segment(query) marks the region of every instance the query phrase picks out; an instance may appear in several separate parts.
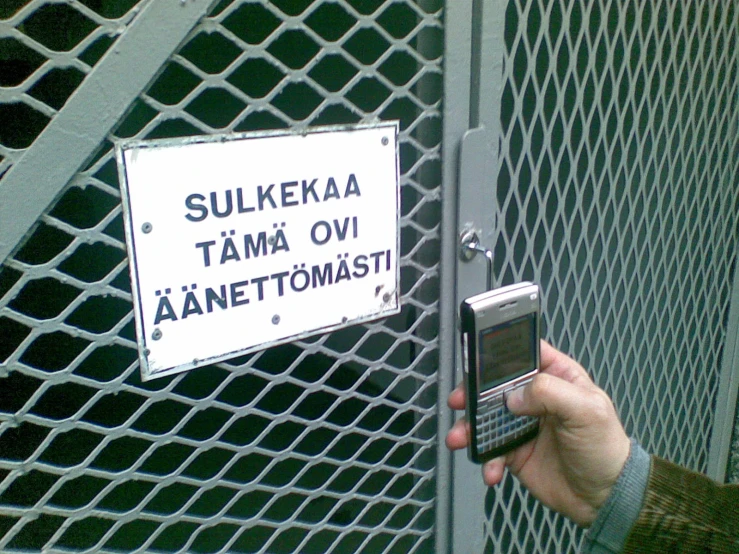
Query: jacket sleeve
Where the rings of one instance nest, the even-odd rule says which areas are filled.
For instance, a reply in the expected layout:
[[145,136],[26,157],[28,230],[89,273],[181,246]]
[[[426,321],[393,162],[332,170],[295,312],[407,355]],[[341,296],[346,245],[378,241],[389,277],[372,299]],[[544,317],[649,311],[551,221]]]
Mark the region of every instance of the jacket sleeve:
[[695,473],[657,457],[653,457],[646,491],[642,508],[625,542],[624,554],[672,553],[677,554],[710,553],[739,553],[739,485],[721,485],[701,474]]

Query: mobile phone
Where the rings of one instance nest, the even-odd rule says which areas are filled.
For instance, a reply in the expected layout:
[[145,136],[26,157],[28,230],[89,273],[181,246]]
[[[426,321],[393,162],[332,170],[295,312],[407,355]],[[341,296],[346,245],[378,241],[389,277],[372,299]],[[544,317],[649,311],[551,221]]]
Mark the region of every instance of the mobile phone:
[[529,382],[540,370],[540,293],[538,285],[527,281],[489,291],[465,299],[460,306],[462,353],[467,400],[466,415],[470,430],[468,453],[471,462],[481,463],[499,456],[534,438],[538,432],[539,418],[513,415],[506,407],[506,395]]

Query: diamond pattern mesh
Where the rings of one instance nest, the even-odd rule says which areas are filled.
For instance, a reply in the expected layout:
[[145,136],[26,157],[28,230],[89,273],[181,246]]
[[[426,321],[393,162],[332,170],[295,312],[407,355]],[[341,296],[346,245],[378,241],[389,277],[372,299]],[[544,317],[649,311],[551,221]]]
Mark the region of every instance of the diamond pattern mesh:
[[[546,336],[559,347],[577,356],[614,398],[628,432],[634,434],[648,450],[699,471],[706,468],[736,248],[736,222],[739,215],[739,136],[737,128],[739,14],[733,1],[687,3],[676,0],[645,2],[618,0],[514,1],[508,2],[505,20],[505,58],[502,113],[503,137],[498,176],[497,207],[499,236],[495,253],[497,274],[506,282],[524,278],[543,283]],[[494,552],[571,552],[579,540],[576,530],[526,496],[509,477],[501,488],[488,492],[487,551]]]
[[[223,0],[193,32],[109,138],[154,138],[390,119],[401,119],[403,312],[399,316],[144,384],[138,376],[117,176],[109,142],[65,190],[0,274],[0,551],[146,552],[427,552],[432,550],[438,281],[442,18],[440,1],[319,0]],[[498,167],[496,271],[503,281],[535,278],[547,292],[544,309],[548,339],[582,360],[615,399],[627,427],[650,450],[698,470],[706,466],[736,242],[739,148],[737,128],[739,9],[729,0],[707,2],[599,0],[510,0],[506,12],[502,155]],[[7,0],[0,4],[0,177],[21,156],[137,13],[137,0]],[[486,496],[488,552],[567,552],[579,542],[577,531],[534,502],[510,478]]]
[[4,0],[0,5],[0,177],[4,174],[12,163],[20,157],[65,103],[108,49],[123,32],[136,13],[139,0],[76,0],[69,2],[50,1]]
[[[437,386],[441,57],[443,42],[440,2],[357,0],[336,2],[279,0],[265,1],[221,1],[197,27],[86,167],[73,180],[0,272],[0,541],[1,551],[148,552],[429,552],[433,547]],[[169,378],[142,383],[139,377],[116,167],[111,146],[115,138],[155,138],[379,120],[401,120],[402,228],[402,313],[398,316],[269,350]],[[47,101],[33,91],[58,71],[63,87],[50,86],[54,95],[81,86],[94,61],[85,57],[98,39],[107,47],[136,14],[135,1],[76,0],[12,2],[0,5],[0,41],[12,46],[2,64],[24,66],[0,84],[0,174],[22,154],[65,101],[59,96]]]

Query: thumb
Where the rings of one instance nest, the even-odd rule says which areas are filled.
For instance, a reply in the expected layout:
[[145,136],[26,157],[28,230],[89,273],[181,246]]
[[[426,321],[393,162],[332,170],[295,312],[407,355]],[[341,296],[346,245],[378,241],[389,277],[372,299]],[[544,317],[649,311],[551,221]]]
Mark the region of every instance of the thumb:
[[508,394],[506,400],[508,409],[516,415],[543,416],[554,416],[563,420],[576,419],[583,414],[583,397],[587,391],[567,381],[545,373],[538,373],[530,382]]

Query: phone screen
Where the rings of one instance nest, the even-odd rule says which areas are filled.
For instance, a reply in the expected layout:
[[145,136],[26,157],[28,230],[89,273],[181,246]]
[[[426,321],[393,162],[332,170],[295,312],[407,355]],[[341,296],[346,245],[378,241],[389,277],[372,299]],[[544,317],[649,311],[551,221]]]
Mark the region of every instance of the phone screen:
[[534,314],[530,314],[481,331],[479,336],[480,360],[480,391],[488,389],[536,368],[536,323]]

